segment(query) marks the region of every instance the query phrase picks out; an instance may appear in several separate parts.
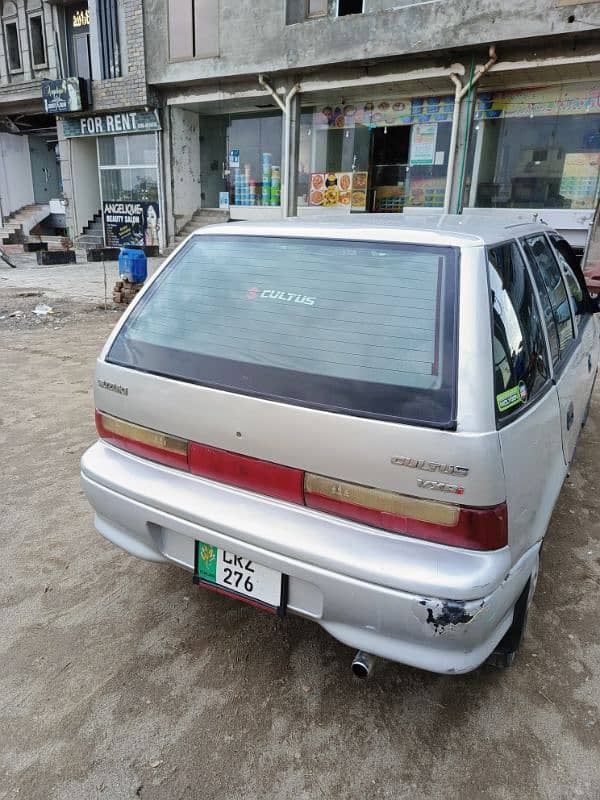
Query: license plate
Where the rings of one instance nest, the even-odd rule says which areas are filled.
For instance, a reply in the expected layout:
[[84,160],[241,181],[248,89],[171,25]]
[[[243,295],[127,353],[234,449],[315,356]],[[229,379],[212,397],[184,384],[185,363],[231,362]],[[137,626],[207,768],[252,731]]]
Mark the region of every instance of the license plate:
[[287,576],[249,559],[200,541],[195,542],[195,558],[194,583],[205,586],[218,592],[238,599],[256,606],[271,613],[282,615],[285,609],[285,592],[287,584]]

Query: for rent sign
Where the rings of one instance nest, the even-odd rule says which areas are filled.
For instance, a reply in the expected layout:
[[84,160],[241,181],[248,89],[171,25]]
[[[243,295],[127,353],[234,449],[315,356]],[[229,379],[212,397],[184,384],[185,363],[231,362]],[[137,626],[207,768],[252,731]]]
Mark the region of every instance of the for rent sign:
[[142,111],[127,111],[118,113],[81,117],[74,119],[63,119],[63,134],[68,138],[87,136],[96,136],[146,132],[157,131],[161,129],[157,113]]

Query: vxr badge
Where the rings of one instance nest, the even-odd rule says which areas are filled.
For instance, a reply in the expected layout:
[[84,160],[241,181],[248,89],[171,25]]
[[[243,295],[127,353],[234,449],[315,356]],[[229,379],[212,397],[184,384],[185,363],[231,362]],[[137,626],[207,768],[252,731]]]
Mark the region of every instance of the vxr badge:
[[421,488],[429,490],[438,491],[460,495],[464,495],[464,488],[460,486],[443,482],[418,478],[417,481],[417,485]]

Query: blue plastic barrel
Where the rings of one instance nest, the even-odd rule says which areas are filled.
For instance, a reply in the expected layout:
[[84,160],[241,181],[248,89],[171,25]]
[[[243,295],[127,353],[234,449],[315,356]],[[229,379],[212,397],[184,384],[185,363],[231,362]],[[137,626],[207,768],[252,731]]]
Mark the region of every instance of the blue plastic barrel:
[[126,278],[133,283],[143,283],[147,277],[147,258],[143,250],[130,248],[122,248],[119,255],[119,273],[121,277]]

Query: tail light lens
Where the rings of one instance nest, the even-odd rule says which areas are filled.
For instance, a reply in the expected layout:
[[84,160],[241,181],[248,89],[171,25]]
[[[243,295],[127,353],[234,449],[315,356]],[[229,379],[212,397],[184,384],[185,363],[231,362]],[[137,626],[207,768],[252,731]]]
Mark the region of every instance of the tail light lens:
[[188,442],[183,439],[165,434],[96,411],[96,426],[99,437],[112,444],[136,455],[173,467],[188,470]]
[[304,471],[265,461],[190,442],[189,451],[189,469],[193,474],[294,503],[303,504],[303,491]]
[[493,550],[507,545],[507,512],[505,503],[487,509],[455,505],[403,495],[396,493],[333,480],[325,477],[306,473],[304,499],[306,506],[369,525],[409,536],[443,544],[478,550]]
[[101,438],[136,455],[216,481],[321,511],[395,533],[452,546],[478,550],[496,550],[508,543],[508,521],[506,503],[487,508],[465,506],[424,499],[336,480],[297,469],[215,448],[158,432],[96,411],[96,427]]

